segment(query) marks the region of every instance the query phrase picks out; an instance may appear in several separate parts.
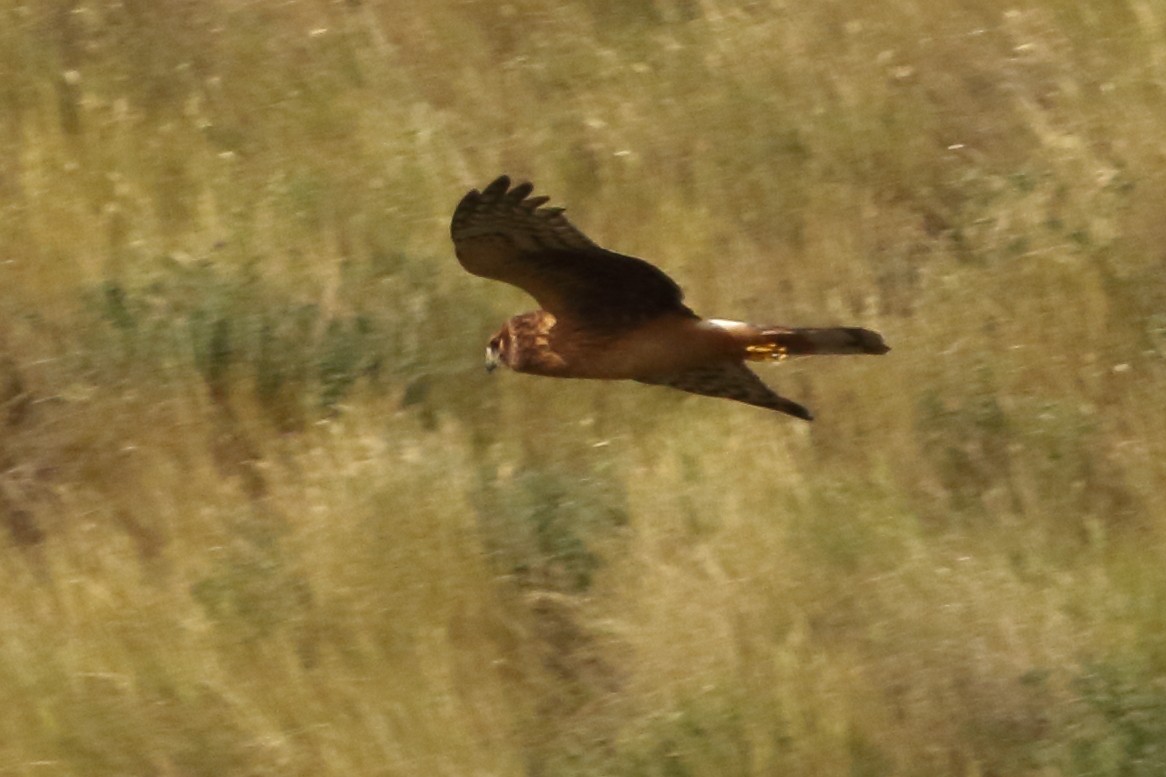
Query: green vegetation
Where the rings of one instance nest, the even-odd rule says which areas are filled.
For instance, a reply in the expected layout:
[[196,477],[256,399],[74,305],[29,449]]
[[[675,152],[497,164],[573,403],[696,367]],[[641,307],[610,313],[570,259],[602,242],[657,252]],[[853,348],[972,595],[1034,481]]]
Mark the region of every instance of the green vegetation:
[[[1147,0],[904,0],[895,3],[716,0],[367,0],[361,2],[0,1],[0,775],[495,775],[673,777],[756,775],[1142,777],[1166,772],[1166,10]],[[447,221],[460,194],[504,172],[532,180],[599,242],[655,260],[685,285],[695,310],[767,323],[871,325],[895,347],[886,358],[791,362],[765,376],[819,414],[813,426],[739,406],[636,385],[561,382],[482,373],[481,348],[503,318],[530,306],[522,293],[466,275],[452,257]]]

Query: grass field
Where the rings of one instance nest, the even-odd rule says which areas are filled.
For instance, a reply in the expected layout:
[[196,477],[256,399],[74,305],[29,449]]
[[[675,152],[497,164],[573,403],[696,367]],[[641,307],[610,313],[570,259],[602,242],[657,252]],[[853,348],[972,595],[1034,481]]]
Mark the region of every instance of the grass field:
[[[898,0],[894,3],[695,0],[288,0],[0,1],[0,762],[0,776],[477,775],[688,777],[751,775],[1150,777],[1166,774],[1166,67],[1166,8],[1151,0]],[[482,347],[503,319],[532,305],[519,291],[466,275],[453,258],[447,221],[460,195],[504,172],[531,180],[599,243],[656,261],[685,286],[696,311],[766,323],[879,328],[895,349],[885,358],[803,360],[765,369],[771,383],[818,413],[812,426],[743,406],[632,384],[572,383],[482,372]]]

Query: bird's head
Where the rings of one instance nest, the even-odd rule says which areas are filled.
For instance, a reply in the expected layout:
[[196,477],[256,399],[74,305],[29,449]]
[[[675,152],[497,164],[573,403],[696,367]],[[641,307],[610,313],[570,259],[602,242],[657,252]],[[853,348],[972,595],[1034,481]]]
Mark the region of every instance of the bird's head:
[[507,356],[511,339],[508,325],[502,328],[499,332],[492,337],[486,348],[486,356],[485,365],[487,372],[492,372],[501,364],[507,363]]

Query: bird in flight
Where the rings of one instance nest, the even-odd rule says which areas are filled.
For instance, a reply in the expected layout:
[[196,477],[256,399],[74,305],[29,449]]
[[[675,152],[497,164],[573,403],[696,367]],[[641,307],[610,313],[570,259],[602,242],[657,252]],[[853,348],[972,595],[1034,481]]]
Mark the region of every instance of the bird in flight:
[[739,321],[701,318],[684,304],[681,288],[661,270],[646,261],[602,248],[577,229],[564,217],[562,208],[546,206],[548,196],[531,197],[532,183],[514,185],[503,175],[481,190],[470,190],[457,205],[451,221],[451,235],[459,262],[471,274],[511,284],[529,293],[542,308],[510,318],[490,340],[486,350],[488,371],[500,363],[517,372],[554,377],[615,380],[626,379],[669,387],[696,394],[729,399],[812,420],[809,409],[774,392],[745,364],[750,361],[779,361],[791,356],[818,354],[882,354],[890,350],[878,332],[856,327],[802,328],[759,326]]

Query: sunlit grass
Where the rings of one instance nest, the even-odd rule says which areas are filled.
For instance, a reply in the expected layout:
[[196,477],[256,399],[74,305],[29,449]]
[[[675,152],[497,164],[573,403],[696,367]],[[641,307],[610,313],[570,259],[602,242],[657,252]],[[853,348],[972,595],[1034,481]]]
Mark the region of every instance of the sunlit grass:
[[[0,15],[0,553],[0,774],[1061,775],[1159,775],[1165,707],[1166,336],[1165,16],[1151,3],[832,3],[629,2],[85,3],[53,10],[10,0]],[[502,173],[530,178],[598,242],[655,260],[681,281],[695,310],[767,323],[868,325],[884,332],[894,351],[880,359],[803,360],[767,369],[766,378],[817,412],[813,426],[663,389],[482,374],[481,346],[503,318],[532,304],[519,292],[466,275],[452,258],[447,219],[460,194]]]

